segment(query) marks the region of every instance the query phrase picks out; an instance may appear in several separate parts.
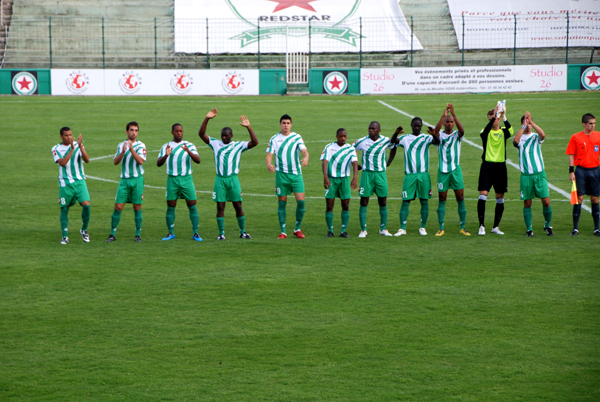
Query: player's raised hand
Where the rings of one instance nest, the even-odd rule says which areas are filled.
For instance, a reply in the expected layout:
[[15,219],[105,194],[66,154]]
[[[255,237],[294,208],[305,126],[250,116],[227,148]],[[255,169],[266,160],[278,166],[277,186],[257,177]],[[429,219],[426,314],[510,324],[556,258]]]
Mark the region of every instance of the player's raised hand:
[[81,147],[82,141],[82,134],[80,133],[77,140],[78,146]]
[[402,126],[398,126],[396,129],[394,134],[400,134],[404,133],[403,128]]
[[430,126],[428,126],[427,130],[428,134],[433,135],[435,134],[434,128]]
[[211,119],[217,116],[218,110],[217,112],[217,108],[213,108],[212,110],[207,113],[206,118]]
[[172,151],[172,150],[169,145],[167,145],[165,150],[165,154],[168,156],[171,155]]
[[129,141],[128,141],[124,143],[123,142],[122,152],[126,152],[127,148],[128,150],[128,145]]
[[182,147],[183,150],[189,153],[189,147],[188,149],[187,145],[183,144]]
[[132,140],[128,140],[127,143],[129,150],[132,150],[133,148],[133,142]]
[[240,118],[241,122],[239,124],[244,127],[250,127],[250,123],[248,119],[245,115],[240,116]]
[[447,109],[450,114],[453,115],[455,114],[453,105],[450,103],[447,104]]

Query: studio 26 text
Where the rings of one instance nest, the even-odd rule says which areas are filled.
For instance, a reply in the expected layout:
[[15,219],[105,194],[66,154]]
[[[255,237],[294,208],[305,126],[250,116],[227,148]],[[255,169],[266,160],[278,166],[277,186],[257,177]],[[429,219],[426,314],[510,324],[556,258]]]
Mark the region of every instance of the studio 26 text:
[[563,76],[564,72],[556,69],[552,66],[548,69],[534,68],[530,70],[529,78],[539,78],[540,89],[549,89],[552,85],[551,81],[553,77],[559,77]]
[[385,81],[392,81],[395,79],[395,75],[390,73],[385,70],[382,71],[384,72],[375,74],[375,73],[364,72],[362,76],[362,81],[367,85],[372,85],[371,90],[374,92],[383,92],[384,88]]

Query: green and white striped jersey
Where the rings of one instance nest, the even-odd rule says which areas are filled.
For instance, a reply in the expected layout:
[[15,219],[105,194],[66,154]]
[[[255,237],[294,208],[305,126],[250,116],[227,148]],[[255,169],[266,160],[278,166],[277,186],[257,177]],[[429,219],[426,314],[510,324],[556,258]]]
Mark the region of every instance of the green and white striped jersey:
[[285,136],[280,133],[273,136],[270,140],[267,147],[267,153],[275,154],[275,169],[279,172],[300,175],[302,174],[299,154],[301,150],[307,149],[300,135],[292,131],[289,135]]
[[357,156],[355,148],[347,143],[340,147],[337,142],[333,142],[325,147],[319,160],[327,160],[328,164],[327,173],[329,177],[341,178],[342,177],[350,177],[352,162],[357,161]]
[[530,134],[523,134],[516,145],[519,150],[520,169],[522,174],[529,175],[540,173],[544,171],[544,164],[541,149],[541,144],[544,142],[540,138],[537,133],[532,133]]
[[363,151],[362,164],[362,170],[376,172],[386,171],[387,161],[386,149],[392,149],[396,146],[390,142],[390,138],[380,135],[376,141],[371,140],[369,136],[366,136],[357,140],[353,145],[356,151]]
[[423,134],[416,136],[412,134],[400,136],[398,145],[404,147],[405,161],[405,174],[424,173],[429,171],[429,147],[435,138],[431,135]]
[[443,173],[449,173],[455,170],[459,166],[460,162],[461,143],[462,139],[457,130],[454,131],[450,134],[446,134],[442,129],[439,133],[440,144],[438,145],[439,163],[439,171]]
[[[69,161],[65,167],[59,166],[59,183],[62,188],[79,180],[85,180],[83,163],[81,151],[76,141],[74,144],[74,151]],[[52,148],[52,152],[55,163],[57,163],[59,159],[64,158],[71,150],[71,146],[66,146],[61,143],[59,143]]]
[[191,156],[181,147],[185,144],[192,154],[198,154],[196,146],[188,141],[182,140],[181,142],[177,143],[173,141],[163,145],[158,156],[159,159],[165,155],[166,155],[166,147],[168,146],[171,148],[172,152],[167,159],[165,164],[167,174],[171,176],[184,176],[192,174]]
[[[123,178],[141,177],[144,173],[143,165],[139,165],[133,157],[130,150],[128,145],[121,162],[122,167],[120,177]],[[146,145],[137,139],[132,145],[136,153],[146,162]],[[123,147],[128,141],[124,141],[118,145],[116,153],[115,158],[121,154]]]
[[221,140],[209,137],[210,140],[208,146],[214,151],[216,173],[218,176],[225,177],[238,174],[240,165],[241,154],[249,149],[248,147],[249,141],[242,141],[236,142],[232,141],[228,144],[224,144]]

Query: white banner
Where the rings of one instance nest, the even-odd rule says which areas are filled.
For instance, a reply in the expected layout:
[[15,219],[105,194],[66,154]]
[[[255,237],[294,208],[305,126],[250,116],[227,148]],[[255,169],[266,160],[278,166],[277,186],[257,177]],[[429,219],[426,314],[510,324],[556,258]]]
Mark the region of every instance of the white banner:
[[361,69],[361,94],[415,94],[438,93],[467,93],[500,92],[563,91],[567,90],[567,65],[519,65],[517,66],[460,67],[417,68],[365,69]]
[[206,95],[259,95],[259,70],[115,70],[81,69],[75,70],[51,69],[52,95],[98,95],[121,96],[133,96]]
[[458,43],[459,48],[471,49],[518,48],[567,47],[567,26],[568,28],[568,47],[600,47],[600,0],[580,0],[576,1],[562,0],[448,0],[449,7]]
[[[175,0],[175,51],[185,53],[259,53],[286,53],[286,35],[311,37],[311,53],[332,52],[359,52],[362,45],[362,52],[411,50],[411,38],[413,50],[421,50],[422,46],[416,37],[411,37],[411,33],[397,0]],[[294,29],[287,30],[288,25]]]

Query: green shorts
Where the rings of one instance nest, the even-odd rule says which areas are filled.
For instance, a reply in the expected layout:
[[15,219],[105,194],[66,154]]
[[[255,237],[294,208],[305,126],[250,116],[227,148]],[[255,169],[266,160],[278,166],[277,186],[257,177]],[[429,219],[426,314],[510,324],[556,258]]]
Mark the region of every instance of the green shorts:
[[430,174],[427,172],[423,173],[419,173],[409,174],[404,177],[402,191],[402,199],[405,201],[412,200],[416,198],[425,199],[430,199],[432,194]]
[[359,193],[360,197],[370,197],[374,193],[379,197],[388,197],[388,190],[387,175],[385,171],[380,172],[376,172],[366,171],[363,170],[361,176],[360,184],[359,189]]
[[527,200],[537,198],[544,198],[549,197],[549,192],[548,183],[545,171],[531,175],[521,175],[520,184],[520,192],[521,200]]
[[276,192],[277,196],[286,196],[292,193],[304,193],[305,191],[303,179],[302,175],[299,175],[284,173],[277,171],[276,174]]
[[130,203],[137,204],[142,204],[143,200],[144,184],[144,179],[143,175],[138,177],[128,178],[122,178],[120,181],[115,199],[116,204]]
[[237,175],[234,175],[226,177],[216,176],[212,195],[212,200],[215,202],[228,202],[230,201],[235,202],[242,201],[242,193],[240,183]]
[[351,197],[350,177],[341,177],[339,178],[329,177],[330,184],[329,188],[325,192],[325,199],[334,199],[338,197],[343,200],[350,199]]
[[59,188],[59,203],[61,207],[69,207],[75,205],[78,201],[81,205],[81,203],[86,201],[90,201],[90,197],[85,180],[78,180],[73,183],[67,185],[67,186]]
[[464,184],[462,170],[460,164],[456,169],[448,173],[444,173],[438,170],[437,181],[438,192],[442,193],[448,191],[449,189],[456,190],[460,190],[464,189]]
[[194,183],[191,175],[181,176],[173,176],[169,175],[167,181],[166,197],[167,201],[171,201],[179,199],[183,199],[192,201],[197,199]]

